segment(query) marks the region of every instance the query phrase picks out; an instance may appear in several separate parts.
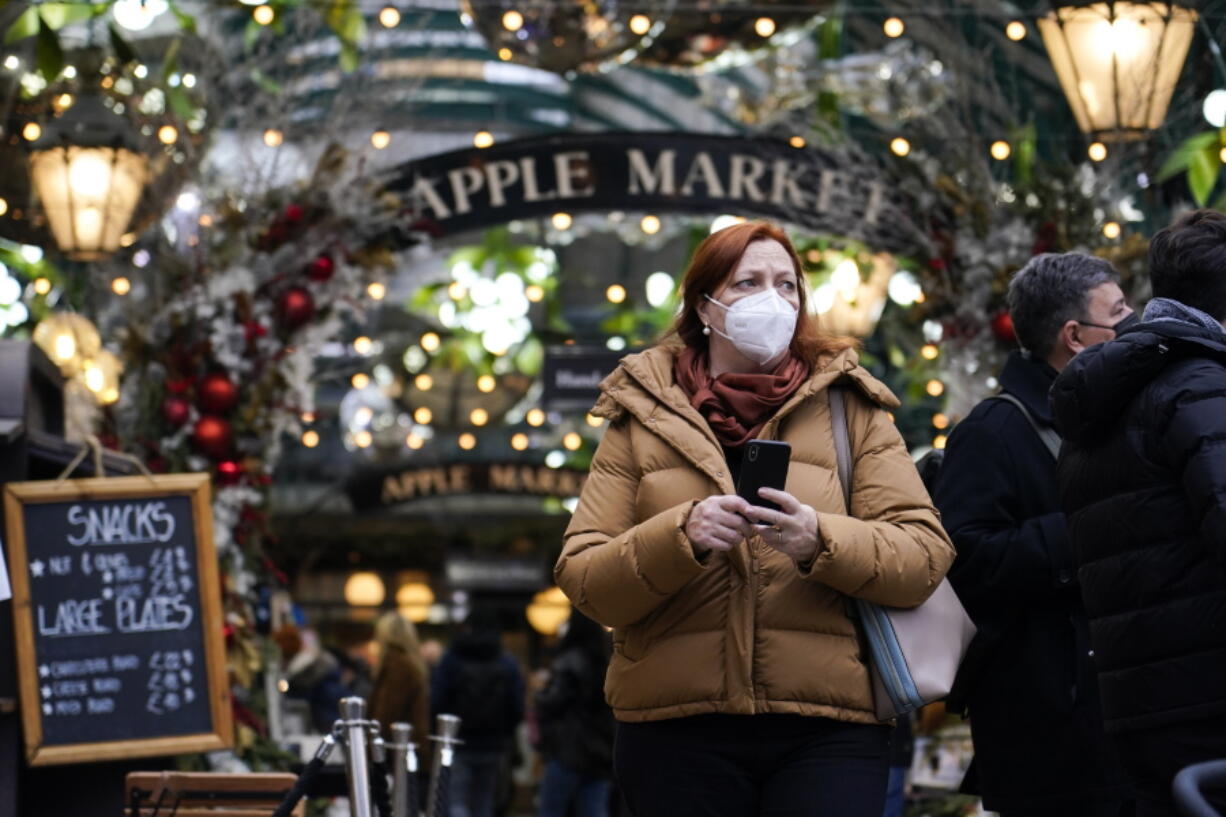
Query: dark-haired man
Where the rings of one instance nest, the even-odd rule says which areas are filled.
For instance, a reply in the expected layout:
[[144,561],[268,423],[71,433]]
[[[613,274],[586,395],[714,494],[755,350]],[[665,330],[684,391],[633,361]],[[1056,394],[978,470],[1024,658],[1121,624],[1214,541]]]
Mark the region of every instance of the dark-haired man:
[[999,377],[1003,393],[980,403],[952,432],[933,497],[958,553],[949,578],[980,631],[958,682],[970,717],[975,757],[962,789],[982,796],[985,806],[1007,817],[1116,817],[1130,812],[1130,793],[1113,750],[1104,735],[1088,642],[1088,624],[1078,593],[1071,549],[1057,491],[1056,456],[1061,442],[1053,429],[1047,394],[1059,371],[1087,347],[1113,339],[1134,317],[1120,289],[1118,275],[1107,261],[1087,255],[1073,253],[1036,255],[1011,281],[1008,302],[1021,350],[1012,353]]
[[[1139,817],[1174,814],[1170,782],[1179,769],[1195,762],[1226,757],[1226,329],[1226,215],[1204,209],[1183,216],[1153,237],[1148,254],[1154,298],[1147,306],[1143,322],[1118,339],[1079,356],[1059,377],[1053,391],[1055,418],[1066,440],[1059,467],[1060,485],[1091,630],[1105,722],[1136,785]],[[1214,802],[1220,814],[1226,807],[1226,798],[1219,793]]]

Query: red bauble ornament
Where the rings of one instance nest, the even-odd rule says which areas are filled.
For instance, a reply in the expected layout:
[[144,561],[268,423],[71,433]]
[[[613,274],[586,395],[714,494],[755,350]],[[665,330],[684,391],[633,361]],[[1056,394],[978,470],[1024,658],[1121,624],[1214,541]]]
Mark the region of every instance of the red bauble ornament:
[[297,224],[303,219],[304,211],[300,205],[294,204],[290,204],[285,208],[283,216],[285,221],[291,224]]
[[239,397],[237,389],[227,376],[221,373],[213,373],[204,377],[199,384],[197,390],[197,400],[202,411],[214,414],[225,414],[237,405]]
[[314,316],[315,308],[313,299],[309,291],[301,287],[293,287],[282,294],[278,301],[278,311],[283,323],[291,329],[296,328],[308,322]]
[[187,400],[177,396],[166,397],[162,405],[162,410],[163,416],[167,423],[174,427],[180,427],[186,423],[190,415],[190,405]]
[[232,430],[229,422],[222,418],[210,415],[205,415],[198,420],[193,431],[192,442],[200,452],[215,458],[219,458],[225,455],[230,448],[232,441]]
[[331,257],[325,255],[321,255],[309,264],[307,270],[307,276],[310,280],[321,283],[329,280],[335,272],[335,264]]
[[239,462],[231,460],[226,460],[219,463],[217,467],[219,482],[224,485],[231,485],[239,481],[242,475],[242,468]]
[[1012,343],[1016,342],[1016,335],[1013,321],[1009,312],[1005,311],[998,314],[991,320],[990,327],[994,335],[1000,340],[1006,343]]

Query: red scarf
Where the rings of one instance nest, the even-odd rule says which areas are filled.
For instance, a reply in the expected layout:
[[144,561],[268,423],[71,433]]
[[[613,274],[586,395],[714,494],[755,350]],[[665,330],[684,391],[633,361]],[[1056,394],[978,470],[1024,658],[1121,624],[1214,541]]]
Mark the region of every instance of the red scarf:
[[720,442],[726,447],[735,448],[754,438],[779,407],[792,396],[809,375],[809,366],[790,352],[770,373],[724,373],[715,378],[710,377],[707,353],[687,346],[677,358],[674,368],[675,380],[686,393],[691,403],[704,417]]

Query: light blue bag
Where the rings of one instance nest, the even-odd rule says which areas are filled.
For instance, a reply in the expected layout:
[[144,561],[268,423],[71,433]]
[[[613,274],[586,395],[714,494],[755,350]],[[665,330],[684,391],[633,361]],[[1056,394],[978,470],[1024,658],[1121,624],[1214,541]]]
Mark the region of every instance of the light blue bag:
[[[976,630],[946,578],[925,602],[914,608],[885,607],[862,599],[852,599],[869,649],[876,714],[880,720],[889,720],[946,697],[951,688],[959,665]],[[853,462],[842,388],[828,388],[839,475],[848,514],[851,514],[852,474]]]

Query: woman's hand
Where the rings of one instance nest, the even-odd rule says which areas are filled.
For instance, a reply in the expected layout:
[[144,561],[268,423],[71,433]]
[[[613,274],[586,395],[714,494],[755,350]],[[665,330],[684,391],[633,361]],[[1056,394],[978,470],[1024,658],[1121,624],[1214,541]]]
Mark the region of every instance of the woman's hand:
[[752,506],[741,497],[733,495],[716,495],[703,500],[693,507],[685,526],[685,532],[697,555],[703,555],[711,550],[728,551],[755,531],[742,514],[748,514]]
[[802,503],[787,492],[768,488],[761,488],[758,495],[777,504],[783,509],[779,511],[757,506],[749,506],[747,516],[771,527],[757,529],[766,544],[791,558],[799,564],[807,564],[818,554],[819,546],[817,513],[813,508]]

